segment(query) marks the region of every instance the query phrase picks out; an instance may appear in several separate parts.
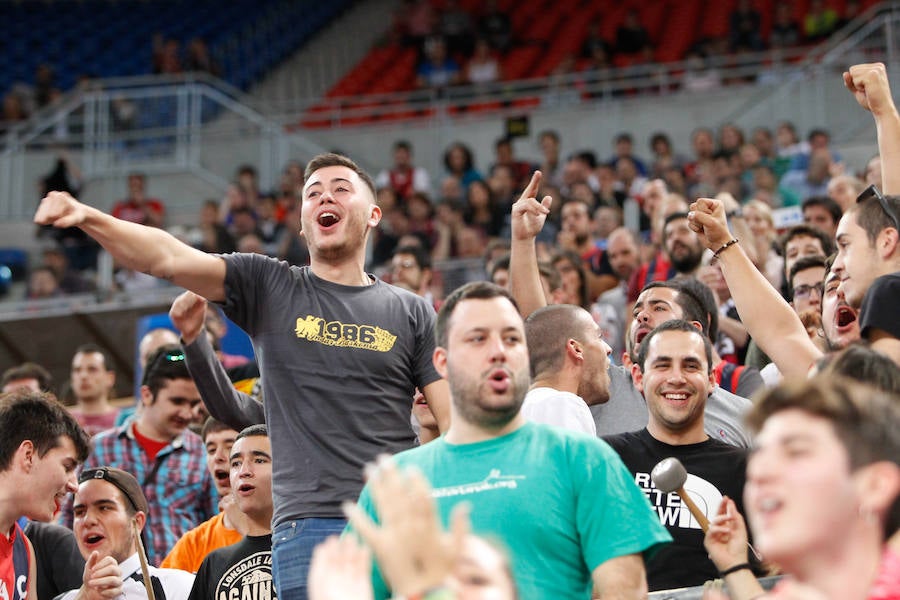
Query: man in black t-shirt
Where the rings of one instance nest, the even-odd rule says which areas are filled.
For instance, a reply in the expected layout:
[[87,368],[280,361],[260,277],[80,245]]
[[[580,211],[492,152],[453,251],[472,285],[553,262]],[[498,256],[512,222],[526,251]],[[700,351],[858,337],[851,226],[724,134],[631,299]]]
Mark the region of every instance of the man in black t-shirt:
[[709,519],[713,518],[724,495],[734,499],[741,510],[747,451],[709,437],[704,430],[704,411],[707,399],[715,386],[710,341],[693,324],[682,320],[670,320],[653,329],[641,343],[637,362],[631,367],[635,387],[644,395],[649,409],[649,422],[644,430],[604,437],[619,454],[675,541],[659,552],[646,565],[650,591],[698,585],[718,576],[717,569],[709,559],[703,545],[704,534],[699,524],[677,494],[658,491],[649,477],[653,467],[666,457],[677,457],[689,472],[684,488]]
[[238,507],[248,518],[247,534],[240,542],[211,552],[203,561],[197,574],[188,600],[205,600],[209,598],[276,598],[273,582],[271,544],[272,533],[271,524],[273,511],[272,490],[272,466],[271,445],[265,425],[253,425],[242,430],[238,435],[230,453],[230,472],[231,488]]

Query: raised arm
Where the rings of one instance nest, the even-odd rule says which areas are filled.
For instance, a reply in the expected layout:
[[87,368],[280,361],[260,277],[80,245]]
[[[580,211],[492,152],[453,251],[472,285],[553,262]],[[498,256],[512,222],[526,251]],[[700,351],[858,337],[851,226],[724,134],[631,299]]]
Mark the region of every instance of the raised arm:
[[103,246],[115,259],[126,267],[164,279],[215,301],[224,300],[224,283],[226,268],[223,260],[190,247],[161,229],[149,227],[117,219],[97,209],[79,202],[68,193],[51,191],[43,198],[34,218],[34,222],[43,225],[52,225],[59,228],[79,227]]
[[511,211],[511,245],[509,279],[510,291],[518,304],[523,318],[527,318],[531,313],[547,304],[539,274],[535,242],[536,237],[542,228],[550,209],[551,197],[547,195],[540,203],[536,198],[542,176],[541,171],[535,171],[530,182],[518,200],[513,205]]
[[175,301],[170,309],[169,315],[173,323],[181,332],[187,367],[211,416],[238,431],[248,426],[265,422],[263,405],[248,395],[236,390],[207,338],[204,325],[207,300],[189,291],[180,295]]
[[689,219],[691,226],[699,235],[704,244],[714,252],[718,251],[718,261],[742,321],[750,334],[760,347],[773,361],[785,377],[806,377],[809,369],[822,355],[821,351],[812,343],[799,317],[750,260],[738,243],[723,248],[733,237],[728,229],[724,209],[720,200],[701,198],[691,205]]
[[871,112],[875,121],[879,148],[879,154],[882,160],[882,191],[886,194],[900,194],[900,117],[892,98],[885,66],[881,63],[871,63],[851,66],[843,75],[844,83],[862,107]]

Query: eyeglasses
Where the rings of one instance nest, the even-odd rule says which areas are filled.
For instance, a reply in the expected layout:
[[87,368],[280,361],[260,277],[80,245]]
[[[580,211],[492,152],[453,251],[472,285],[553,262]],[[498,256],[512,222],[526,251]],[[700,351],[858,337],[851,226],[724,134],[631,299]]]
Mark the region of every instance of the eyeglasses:
[[856,204],[862,203],[873,197],[877,198],[878,201],[882,208],[893,224],[894,228],[900,231],[900,220],[897,215],[896,212],[891,209],[886,199],[875,185],[869,185],[857,198]]
[[796,299],[805,299],[809,298],[814,290],[816,291],[819,298],[823,298],[824,286],[824,282],[820,282],[813,285],[809,285],[805,284],[794,287],[793,297]]

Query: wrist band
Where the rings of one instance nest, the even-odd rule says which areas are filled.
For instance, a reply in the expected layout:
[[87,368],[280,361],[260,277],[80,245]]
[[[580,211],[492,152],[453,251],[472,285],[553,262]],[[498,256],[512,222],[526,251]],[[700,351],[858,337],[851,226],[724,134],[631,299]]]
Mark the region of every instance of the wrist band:
[[724,244],[717,250],[713,254],[714,258],[718,258],[721,252],[722,252],[731,246],[736,244],[740,241],[736,238],[732,238],[732,239]]
[[722,578],[739,571],[746,570],[752,570],[750,563],[744,562],[733,566],[723,571],[719,571],[719,576]]

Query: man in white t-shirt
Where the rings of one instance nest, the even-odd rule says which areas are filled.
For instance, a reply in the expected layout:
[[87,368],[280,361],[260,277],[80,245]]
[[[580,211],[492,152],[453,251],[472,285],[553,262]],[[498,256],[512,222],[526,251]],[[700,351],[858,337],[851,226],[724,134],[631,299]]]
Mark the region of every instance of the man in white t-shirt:
[[599,327],[587,311],[577,306],[565,304],[547,306],[533,312],[525,322],[526,335],[531,364],[532,384],[524,400],[522,413],[526,420],[552,425],[596,435],[596,426],[588,405],[606,402],[609,398],[609,376],[608,371],[610,347],[602,338]]

